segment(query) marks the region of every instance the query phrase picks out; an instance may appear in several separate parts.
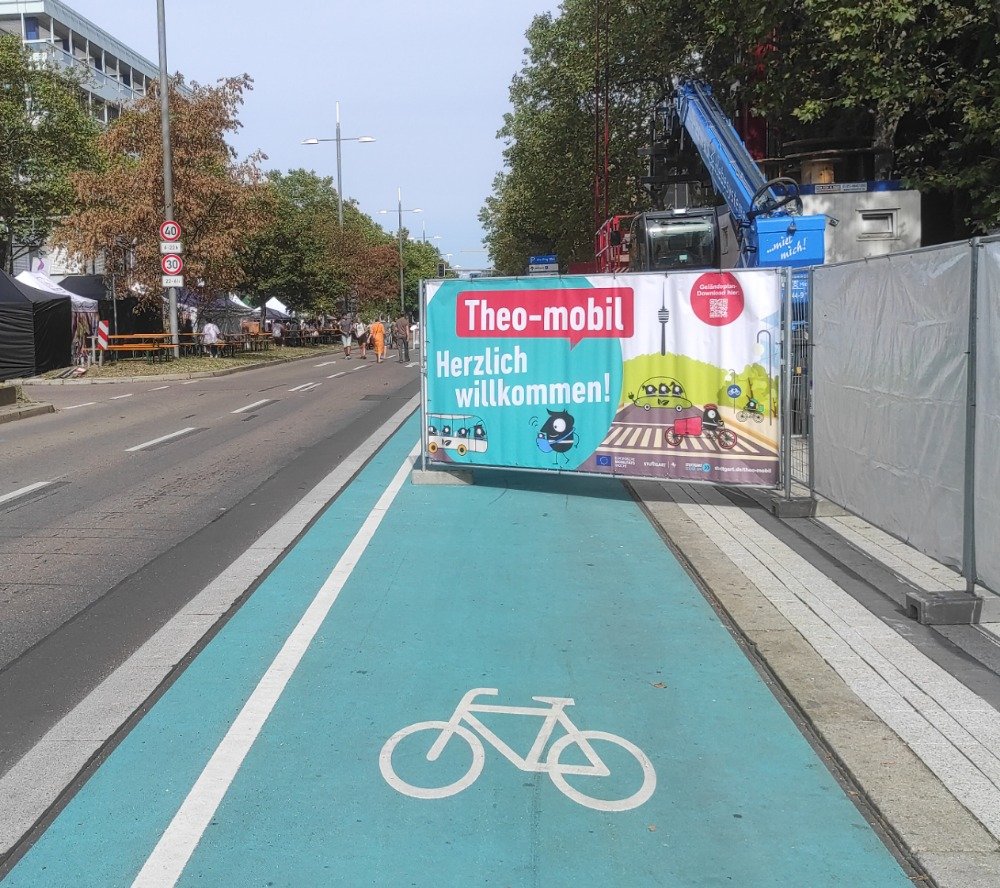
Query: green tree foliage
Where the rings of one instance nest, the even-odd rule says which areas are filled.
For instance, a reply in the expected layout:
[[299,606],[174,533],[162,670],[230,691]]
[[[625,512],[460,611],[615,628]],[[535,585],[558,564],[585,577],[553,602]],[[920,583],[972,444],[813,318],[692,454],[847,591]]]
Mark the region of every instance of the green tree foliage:
[[11,268],[18,255],[45,242],[56,219],[67,213],[73,201],[73,189],[69,174],[81,169],[95,168],[97,162],[94,141],[98,131],[98,123],[87,113],[79,84],[70,74],[34,63],[17,35],[1,34],[0,39],[0,267]]
[[267,174],[266,181],[271,197],[272,211],[267,226],[246,243],[243,261],[245,276],[243,288],[262,302],[274,296],[293,310],[300,311],[331,303],[343,294],[326,260],[330,251],[329,219],[337,217],[337,197],[330,180],[300,168],[284,174],[275,170]]
[[[593,3],[567,0],[559,17],[536,16],[527,34],[529,43],[526,66],[513,81],[510,92],[514,110],[506,115],[498,136],[507,142],[504,152],[505,170],[497,176],[492,193],[479,216],[486,230],[493,266],[506,275],[524,273],[528,255],[553,252],[564,258],[588,258],[592,252],[594,208],[593,184],[595,125]],[[627,71],[616,83],[609,101],[614,110],[609,119],[613,190],[609,202],[623,212],[636,204],[635,183],[643,168],[636,151],[644,139],[648,106],[662,93],[662,84]],[[617,6],[613,12],[612,29],[617,33],[630,23]],[[624,66],[618,52],[610,52],[608,62],[620,71]]]
[[604,164],[594,146],[604,137],[595,118],[596,83],[606,83],[609,116],[609,215],[650,206],[638,182],[645,169],[637,150],[648,143],[651,110],[676,76],[696,76],[713,84],[718,99],[735,112],[737,104],[767,118],[782,139],[857,137],[875,150],[878,176],[899,175],[912,185],[956,194],[971,232],[1000,228],[1000,8],[994,0],[887,0],[874,4],[848,4],[840,0],[765,0],[752,8],[716,0],[564,0],[558,15],[537,16],[528,30],[525,63],[509,88],[512,106],[498,135],[505,143],[504,166],[480,214],[494,264],[502,273],[522,274],[529,254],[554,251],[565,261],[592,259],[595,162]]
[[259,304],[274,296],[295,311],[310,314],[336,315],[346,310],[368,314],[381,311],[398,290],[398,254],[394,239],[349,201],[344,203],[344,228],[339,226],[337,193],[331,178],[298,168],[285,174],[275,171],[268,173],[267,180],[273,211],[268,225],[247,243],[243,252],[243,265],[246,274],[243,287]]

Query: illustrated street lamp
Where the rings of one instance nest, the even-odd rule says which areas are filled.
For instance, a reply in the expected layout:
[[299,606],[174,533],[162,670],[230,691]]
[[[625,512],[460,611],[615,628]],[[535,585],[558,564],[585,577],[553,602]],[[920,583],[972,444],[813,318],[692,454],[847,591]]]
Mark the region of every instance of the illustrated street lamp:
[[772,362],[772,338],[769,330],[759,330],[756,336],[757,343],[761,345],[761,335],[767,336],[768,375],[768,413],[769,425],[772,425],[773,409],[773,398],[772,393],[773,389]]
[[339,102],[336,102],[336,136],[332,138],[309,138],[302,141],[302,145],[314,145],[324,142],[336,142],[337,181],[338,203],[338,220],[340,229],[343,230],[343,199],[341,165],[341,143],[345,141],[356,141],[360,143],[367,143],[374,142],[375,138],[370,136],[350,137],[342,137],[341,132]]
[[[404,292],[404,265],[403,242],[402,215],[404,212],[415,213],[420,213],[424,211],[420,208],[404,209],[402,207],[401,188],[397,188],[398,235],[399,263],[399,288],[401,309],[401,313],[405,313]],[[377,212],[384,215],[389,213],[389,210],[383,209]]]

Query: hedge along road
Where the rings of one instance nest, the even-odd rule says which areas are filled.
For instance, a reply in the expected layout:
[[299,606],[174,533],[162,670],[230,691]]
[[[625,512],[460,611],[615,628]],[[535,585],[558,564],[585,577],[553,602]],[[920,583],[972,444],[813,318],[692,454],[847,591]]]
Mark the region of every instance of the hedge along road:
[[715,885],[911,885],[910,881],[800,733],[638,507],[615,481],[480,472],[473,487],[413,486],[405,462],[419,431],[414,417],[368,464],[77,793],[3,881],[3,886],[220,885]]

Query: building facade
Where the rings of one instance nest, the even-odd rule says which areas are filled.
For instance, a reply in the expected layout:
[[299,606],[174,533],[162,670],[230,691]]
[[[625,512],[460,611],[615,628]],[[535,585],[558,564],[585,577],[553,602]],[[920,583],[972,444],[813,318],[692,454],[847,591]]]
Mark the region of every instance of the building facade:
[[[150,85],[159,78],[159,67],[59,0],[0,0],[0,32],[18,35],[37,63],[70,70],[78,74],[91,114],[104,125],[111,123],[130,102],[146,95]],[[66,256],[65,251],[43,248],[26,253],[14,260],[14,273],[24,270],[42,270],[55,276],[81,272],[103,272],[103,262],[91,263],[84,269]]]
[[76,71],[80,75],[91,111],[96,118],[106,124],[115,119],[127,103],[146,94],[149,84],[158,79],[158,66],[130,48],[58,0],[0,0],[0,32],[18,34],[38,62]]

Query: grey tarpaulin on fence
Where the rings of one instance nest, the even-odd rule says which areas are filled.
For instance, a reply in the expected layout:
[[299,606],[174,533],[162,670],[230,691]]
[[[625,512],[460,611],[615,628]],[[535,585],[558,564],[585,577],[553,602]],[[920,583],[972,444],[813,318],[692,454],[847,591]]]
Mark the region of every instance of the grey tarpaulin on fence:
[[975,498],[977,552],[976,561],[979,575],[984,583],[994,590],[1000,590],[1000,386],[1000,249],[1000,241],[995,240],[980,246],[979,265],[977,355],[977,376]]
[[971,256],[968,243],[814,269],[814,450],[816,491],[942,562],[960,567],[963,553],[963,506]]

